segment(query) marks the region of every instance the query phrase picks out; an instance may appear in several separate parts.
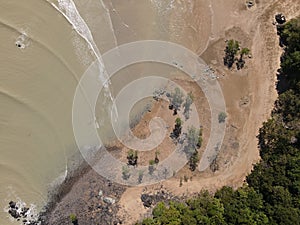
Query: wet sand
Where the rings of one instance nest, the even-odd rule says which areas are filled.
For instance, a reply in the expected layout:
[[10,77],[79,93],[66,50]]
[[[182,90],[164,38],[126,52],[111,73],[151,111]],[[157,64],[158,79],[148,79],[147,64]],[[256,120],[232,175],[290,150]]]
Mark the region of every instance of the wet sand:
[[[69,112],[72,106],[72,96],[77,84],[77,80],[83,72],[85,67],[75,53],[73,44],[70,40],[76,35],[66,20],[45,1],[30,0],[25,2],[13,1],[0,1],[1,52],[0,101],[1,107],[0,118],[0,141],[1,145],[0,172],[0,197],[1,201],[0,224],[10,224],[9,218],[3,210],[11,199],[19,199],[29,204],[35,204],[40,209],[47,201],[48,188],[55,179],[65,172],[67,165],[68,158],[76,148],[73,139],[71,119]],[[91,55],[88,60],[93,59]],[[21,47],[16,46],[17,42]]]
[[[137,40],[150,39],[156,39],[169,40],[183,44],[195,51],[203,52],[208,42],[208,37],[210,32],[206,29],[210,28],[210,17],[206,17],[208,21],[204,22],[206,14],[204,13],[198,20],[187,19],[186,15],[191,16],[189,9],[196,12],[197,10],[207,12],[207,9],[203,10],[200,6],[187,4],[188,5],[180,4],[182,8],[182,15],[174,10],[170,10],[166,5],[165,8],[156,8],[158,5],[150,5],[146,2],[139,4],[132,2],[130,6],[121,3],[108,5],[115,28],[113,43],[107,44],[112,46],[117,43],[119,44],[124,42]],[[104,179],[100,177],[93,170],[88,170],[84,175],[76,176],[72,179],[75,183],[70,183],[66,182],[63,186],[65,191],[71,189],[66,195],[62,195],[57,198],[57,194],[54,198],[58,205],[46,212],[48,223],[59,223],[63,224],[67,223],[69,213],[76,213],[83,224],[86,219],[86,224],[90,224],[89,219],[98,219],[108,214],[95,213],[97,210],[97,204],[94,204],[94,200],[100,202],[96,192],[101,188],[105,189],[105,185]],[[122,76],[126,77],[126,82],[138,78],[142,72],[149,71],[153,73],[153,68],[148,65],[142,65],[132,68],[128,68],[116,75],[113,91],[117,92],[124,84],[124,80],[116,78]],[[94,20],[89,21],[88,17],[94,17],[91,12],[85,14],[86,8],[81,11],[83,19],[84,18],[89,26],[93,27]],[[90,213],[87,209],[81,212],[81,202],[77,205],[76,201],[85,202],[85,206],[90,206]],[[108,46],[101,47],[103,40],[95,38],[95,42],[99,43],[99,50]],[[115,209],[120,206],[116,205],[111,210],[113,213],[110,218],[113,219],[117,212]],[[200,38],[195,36],[195,32],[202,32],[206,35]],[[141,15],[135,14],[129,17],[128,16],[132,10],[137,12],[141,12]],[[157,15],[149,14],[149,8],[154,7],[153,10]],[[97,35],[98,29],[92,30],[97,38],[102,35]],[[99,182],[91,186],[91,182],[94,178]],[[116,195],[114,199],[118,200],[122,195]],[[200,22],[208,26],[201,27],[198,23]],[[156,71],[162,73],[162,68],[157,68]],[[132,74],[133,71],[138,75],[132,75],[129,79],[128,75]],[[143,15],[144,20],[136,20]],[[165,74],[169,73],[169,69],[165,69]],[[196,31],[194,25],[200,26]],[[169,16],[174,19],[172,24]],[[189,21],[186,26],[183,23],[187,21]],[[108,194],[117,194],[112,192],[108,192]],[[147,12],[145,18],[143,12]],[[103,221],[98,224],[106,224]],[[180,78],[183,75],[177,74]],[[159,9],[164,11],[154,11]],[[124,191],[124,187],[119,187]],[[80,6],[80,1],[77,5]]]
[[[0,90],[1,116],[0,127],[1,159],[0,163],[1,169],[0,193],[1,203],[1,208],[5,210],[0,212],[0,224],[7,224],[10,219],[5,211],[8,201],[15,199],[25,202],[29,205],[34,204],[40,209],[47,201],[47,194],[55,185],[65,179],[66,173],[72,170],[73,160],[71,156],[79,154],[74,140],[71,121],[71,113],[73,97],[78,81],[90,63],[97,58],[95,52],[102,53],[117,45],[131,41],[147,39],[155,39],[176,41],[189,47],[190,41],[186,42],[175,38],[174,34],[178,35],[182,28],[183,15],[177,14],[172,27],[168,27],[170,14],[175,11],[169,9],[170,3],[160,7],[158,2],[152,1],[95,1],[88,4],[84,1],[76,0],[75,4],[81,16],[90,30],[93,37],[93,44],[85,42],[91,37],[85,33],[72,12],[68,12],[69,1],[44,1],[30,0],[23,3],[3,0],[1,4],[0,28],[1,32],[0,40],[2,44],[0,56],[1,60],[1,82]],[[145,67],[141,66],[130,70],[138,74],[143,73]],[[120,86],[129,80],[126,76],[120,81]],[[187,13],[189,7],[182,5]],[[128,71],[122,73],[128,76]],[[91,50],[91,46],[98,47]],[[129,78],[134,79],[140,75]]]

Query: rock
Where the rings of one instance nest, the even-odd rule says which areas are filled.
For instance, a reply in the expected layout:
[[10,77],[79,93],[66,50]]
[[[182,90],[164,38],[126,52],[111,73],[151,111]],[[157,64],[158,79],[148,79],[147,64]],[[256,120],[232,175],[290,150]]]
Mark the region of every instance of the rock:
[[177,114],[177,109],[175,107],[173,114],[173,115],[177,115],[178,113]]
[[98,194],[99,197],[102,197],[103,195],[103,191],[101,189]]
[[16,202],[12,201],[10,201],[9,204],[10,208],[15,208],[16,206]]
[[42,224],[44,224],[47,218],[45,217],[47,216],[40,216],[39,219],[40,222],[41,220]]
[[151,207],[151,206],[153,202],[153,197],[150,195],[146,194],[142,194],[141,197],[141,201],[142,201],[144,206],[148,208]]
[[20,216],[16,209],[10,209],[8,212],[12,217],[16,219],[20,217]]
[[251,1],[249,1],[246,3],[248,8],[250,8],[254,6],[254,2],[250,0]]
[[284,15],[280,13],[278,14],[276,14],[275,17],[277,23],[280,24],[284,24],[286,21],[286,19]]
[[25,216],[26,212],[27,213],[29,209],[28,207],[24,207],[21,209],[21,213],[19,213],[23,216]]
[[115,199],[108,197],[104,197],[103,200],[105,203],[110,204],[114,204],[115,203]]

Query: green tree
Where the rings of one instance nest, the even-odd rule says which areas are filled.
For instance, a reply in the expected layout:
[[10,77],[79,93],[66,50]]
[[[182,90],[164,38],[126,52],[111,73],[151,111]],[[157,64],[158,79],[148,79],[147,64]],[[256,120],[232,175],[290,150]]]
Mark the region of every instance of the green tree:
[[239,47],[239,42],[235,40],[232,39],[227,42],[226,50],[231,53],[231,54],[236,55],[239,50],[240,46]]
[[129,150],[127,155],[128,165],[136,166],[137,164],[138,157],[138,153],[137,151]]
[[264,202],[262,210],[269,219],[270,224],[299,224],[300,218],[300,214],[299,210],[300,206],[300,186],[299,182],[300,174],[300,146],[299,142],[300,134],[300,122],[299,117],[300,113],[299,76],[295,75],[299,72],[299,66],[300,58],[297,53],[300,49],[300,19],[296,19],[278,27],[281,43],[286,46],[281,63],[282,68],[281,73],[288,78],[289,84],[288,89],[279,95],[279,99],[276,101],[275,108],[272,113],[272,118],[265,122],[259,132],[258,136],[260,149],[261,162],[255,165],[252,172],[247,177],[247,183],[257,192],[261,194]]
[[193,126],[188,128],[187,137],[188,153],[194,153],[197,148],[199,140],[199,131],[197,131],[195,127],[194,128]]
[[176,126],[181,127],[182,125],[182,120],[180,118],[176,118],[175,122]]
[[177,87],[173,90],[175,91],[170,94],[170,99],[171,103],[177,111],[178,110],[179,110],[184,100],[183,99],[184,95],[181,90]]
[[[186,153],[189,160],[189,167],[191,171],[195,171],[196,168],[200,159],[199,158],[199,154],[197,149],[202,142],[202,137],[199,136],[203,135],[199,133],[202,131],[197,131],[195,127],[194,128],[193,126],[188,128],[187,137],[187,144],[185,147],[185,153]],[[200,144],[199,141],[201,141],[201,142]],[[199,139],[201,138],[201,140]]]
[[194,100],[194,97],[191,92],[187,95],[187,96],[185,100],[184,107],[184,115],[186,119],[189,119],[190,108]]
[[250,53],[250,49],[246,48],[243,48],[240,52],[240,59],[242,59],[244,55],[249,55]]
[[240,47],[239,46],[239,42],[231,39],[227,43],[225,50],[224,65],[230,68],[233,66],[235,59],[235,57],[238,52]]
[[172,137],[177,138],[180,136],[182,129],[182,120],[179,118],[178,117],[175,121],[175,126],[171,135]]
[[122,169],[122,178],[125,180],[129,179],[130,175],[130,172],[128,166],[123,166]]
[[143,182],[142,181],[144,176],[144,172],[145,171],[141,170],[139,171],[138,172],[138,182],[139,184]]
[[251,51],[247,48],[243,48],[240,52],[240,58],[238,59],[236,63],[238,71],[239,70],[243,68],[245,64],[245,60],[243,58],[244,55],[248,55],[250,52]]
[[150,161],[149,159],[149,167],[148,165],[149,174],[152,175],[155,169],[154,164],[155,166],[155,162],[152,158]]
[[263,202],[261,194],[257,194],[253,188],[249,188],[245,186],[240,188],[236,191],[229,187],[224,187],[215,193],[215,197],[219,199],[224,206],[224,215],[226,223],[231,224],[268,224],[268,219],[266,215],[261,212],[263,207]]
[[197,144],[197,148],[200,148],[202,145],[203,140],[202,135],[202,128],[200,128],[199,131],[198,140]]

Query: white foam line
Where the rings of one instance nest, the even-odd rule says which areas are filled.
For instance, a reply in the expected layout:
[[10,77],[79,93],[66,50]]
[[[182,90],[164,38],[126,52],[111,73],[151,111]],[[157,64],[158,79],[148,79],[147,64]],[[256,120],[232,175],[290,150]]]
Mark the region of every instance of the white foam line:
[[73,1],[71,0],[58,0],[58,2],[59,6],[47,0],[58,12],[62,14],[65,18],[72,26],[75,31],[88,43],[89,47],[92,51],[99,62],[100,63],[99,72],[100,72],[99,77],[102,82],[104,82],[106,87],[107,85],[105,81],[107,80],[105,76],[104,70],[104,66],[102,58],[100,52],[97,47],[94,41],[91,33],[87,25],[80,15]]
[[111,31],[113,35],[115,47],[117,47],[118,46],[117,39],[115,34],[113,25],[112,20],[111,18],[109,9],[108,9],[103,1],[104,0],[100,0],[102,6],[106,12],[106,14],[109,20],[109,24]]
[[[91,32],[88,26],[83,19],[77,9],[75,3],[71,0],[58,0],[58,2],[59,6],[56,5],[48,0],[46,1],[51,4],[56,10],[64,16],[67,21],[71,24],[73,28],[88,44],[90,48],[93,52],[99,63],[99,78],[103,85],[105,89],[106,94],[110,99],[113,103],[113,97],[109,88],[110,81],[109,81],[107,73],[106,73],[102,57],[100,52],[95,43]],[[118,113],[116,109],[114,109],[116,118],[114,119],[117,119],[118,115]]]

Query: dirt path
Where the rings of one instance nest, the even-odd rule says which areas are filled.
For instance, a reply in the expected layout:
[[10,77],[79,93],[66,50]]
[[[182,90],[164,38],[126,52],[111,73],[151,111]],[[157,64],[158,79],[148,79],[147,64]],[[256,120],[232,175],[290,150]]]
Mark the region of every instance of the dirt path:
[[[280,63],[279,59],[281,54],[276,33],[276,28],[272,23],[276,13],[284,13],[288,19],[300,15],[300,6],[297,0],[277,1],[261,0],[251,9],[246,8],[245,1],[237,0],[224,1],[212,0],[206,3],[211,12],[212,17],[209,21],[211,28],[208,45],[203,47],[202,58],[220,74],[219,81],[224,93],[228,116],[225,140],[218,158],[219,171],[213,172],[209,170],[199,174],[189,174],[185,169],[174,177],[161,183],[147,188],[153,189],[163,185],[168,191],[178,195],[197,192],[204,188],[213,191],[225,185],[237,187],[243,183],[246,175],[251,171],[253,164],[259,160],[259,154],[256,135],[263,122],[269,117],[277,96],[275,87],[276,81],[276,71],[279,67]],[[231,71],[224,68],[223,59],[224,41],[231,38],[239,40],[242,46],[250,48],[253,58],[246,60],[246,68],[241,71]],[[131,224],[139,219],[147,213],[142,204],[140,197],[144,187],[136,187],[127,189],[119,201],[121,208],[118,215],[126,217],[125,224]],[[185,174],[192,175],[193,179],[179,187],[179,177]]]

